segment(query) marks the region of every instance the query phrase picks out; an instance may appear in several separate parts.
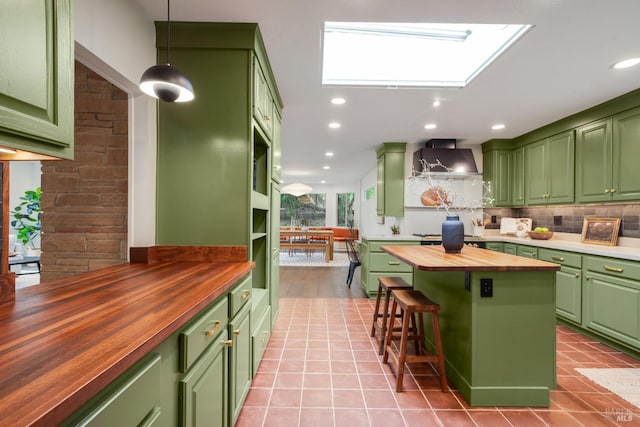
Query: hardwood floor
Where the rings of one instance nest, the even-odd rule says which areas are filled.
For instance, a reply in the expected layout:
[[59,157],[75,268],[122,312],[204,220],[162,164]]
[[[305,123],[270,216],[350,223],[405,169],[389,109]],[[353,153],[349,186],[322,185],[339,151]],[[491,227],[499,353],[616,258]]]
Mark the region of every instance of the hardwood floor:
[[357,268],[354,277],[351,288],[349,288],[346,282],[348,267],[290,267],[280,267],[280,298],[367,298],[360,285],[360,268]]

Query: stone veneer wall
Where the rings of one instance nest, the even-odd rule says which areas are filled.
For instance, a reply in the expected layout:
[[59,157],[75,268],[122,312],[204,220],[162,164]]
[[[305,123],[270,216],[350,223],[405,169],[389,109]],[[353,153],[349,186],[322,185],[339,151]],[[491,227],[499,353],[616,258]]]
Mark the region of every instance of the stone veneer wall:
[[622,218],[619,235],[623,237],[640,238],[640,204],[611,204],[609,205],[583,205],[513,208],[495,208],[485,209],[485,215],[496,217],[496,222],[488,225],[487,228],[499,229],[501,217],[517,217],[532,218],[533,227],[548,227],[551,231],[581,234],[584,218],[597,217]]
[[42,236],[41,283],[52,280],[127,262],[128,142],[128,95],[77,61],[75,67],[75,160],[42,161],[42,216],[43,232]]

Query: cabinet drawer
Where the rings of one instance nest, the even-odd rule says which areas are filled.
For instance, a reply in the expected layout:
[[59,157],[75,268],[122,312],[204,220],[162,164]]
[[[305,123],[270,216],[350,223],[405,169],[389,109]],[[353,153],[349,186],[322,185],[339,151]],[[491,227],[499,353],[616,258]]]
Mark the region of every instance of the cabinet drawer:
[[179,336],[179,343],[180,349],[179,356],[181,372],[185,372],[198,358],[203,351],[213,342],[218,339],[219,335],[226,330],[228,319],[228,305],[227,298],[222,298],[209,309],[206,309],[204,313],[200,316],[186,329],[181,332]]
[[252,361],[253,375],[255,376],[262,357],[270,339],[271,333],[271,307],[267,307],[266,311],[256,326],[252,335]]
[[384,252],[380,249],[382,245],[383,246],[411,245],[417,245],[420,243],[417,241],[400,241],[390,240],[388,241],[372,241],[368,242],[368,248],[369,252]]
[[602,257],[584,256],[584,262],[585,268],[590,271],[634,280],[640,280],[640,263],[635,262]]
[[565,266],[577,268],[582,268],[582,256],[579,254],[542,248],[538,249],[538,250],[538,259],[545,261],[551,262]]
[[252,288],[251,276],[248,276],[244,279],[229,292],[229,318],[233,318],[244,304],[249,301],[251,296]]
[[162,414],[159,404],[161,396],[160,387],[162,375],[161,366],[161,356],[156,353],[152,353],[138,363],[112,384],[101,394],[96,399],[97,404],[88,412],[83,414],[80,419],[68,420],[62,425],[86,426],[99,427],[145,425],[150,425],[157,421]]
[[537,248],[529,246],[524,246],[518,245],[517,248],[517,255],[520,256],[535,259],[537,259],[538,255],[538,253]]
[[412,268],[411,266],[390,255],[386,253],[370,253],[369,258],[370,262],[369,271],[390,272],[411,272]]

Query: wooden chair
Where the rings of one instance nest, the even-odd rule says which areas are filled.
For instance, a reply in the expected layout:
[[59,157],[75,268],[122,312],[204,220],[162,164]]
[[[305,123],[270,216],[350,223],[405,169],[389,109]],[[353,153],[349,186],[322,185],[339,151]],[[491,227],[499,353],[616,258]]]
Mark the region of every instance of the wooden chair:
[[[409,284],[402,277],[394,277],[380,276],[378,283],[378,291],[374,311],[371,333],[371,337],[377,337],[379,344],[379,354],[382,355],[384,351],[387,328],[393,326],[395,318],[390,319],[389,314],[391,294],[392,290],[407,289],[413,289],[413,285]],[[384,304],[381,311],[381,301],[384,293]]]

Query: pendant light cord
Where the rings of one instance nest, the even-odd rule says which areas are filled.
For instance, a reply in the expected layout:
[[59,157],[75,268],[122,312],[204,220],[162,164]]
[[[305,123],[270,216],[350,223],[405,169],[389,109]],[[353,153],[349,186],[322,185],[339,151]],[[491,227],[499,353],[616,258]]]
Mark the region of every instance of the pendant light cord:
[[167,65],[170,65],[169,57],[170,41],[170,0],[167,0],[167,42],[166,57],[166,61]]

